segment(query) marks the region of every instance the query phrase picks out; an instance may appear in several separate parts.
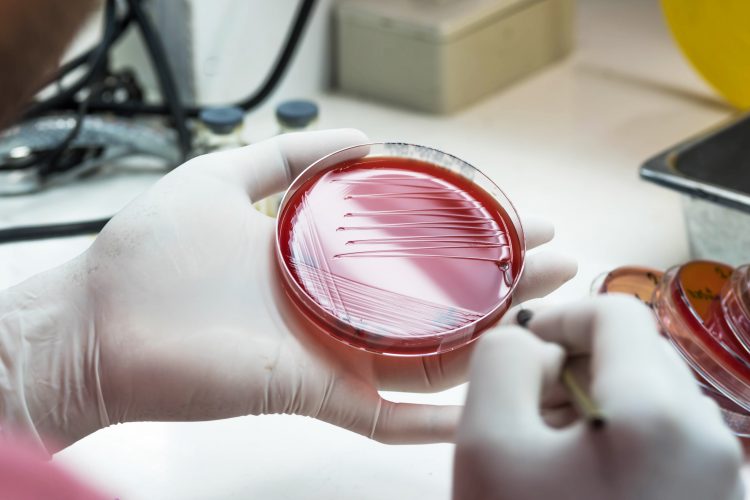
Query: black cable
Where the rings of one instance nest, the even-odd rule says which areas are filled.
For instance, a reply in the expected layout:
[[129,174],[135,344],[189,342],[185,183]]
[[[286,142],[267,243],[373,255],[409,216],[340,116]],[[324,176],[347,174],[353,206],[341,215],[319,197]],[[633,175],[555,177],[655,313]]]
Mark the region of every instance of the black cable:
[[75,118],[75,125],[61,142],[40,160],[41,165],[39,173],[43,176],[56,170],[60,159],[78,135],[82,127],[89,104],[96,93],[97,85],[96,80],[105,69],[110,45],[114,37],[116,14],[116,5],[115,0],[107,0],[104,17],[103,37],[99,47],[90,56],[88,80],[95,82],[89,89],[89,94],[80,102]]
[[[317,0],[301,0],[292,25],[288,33],[284,44],[268,76],[258,90],[248,97],[233,105],[240,107],[246,111],[255,108],[266,99],[275,88],[287,70],[290,62],[296,51],[306,28]],[[107,112],[118,114],[167,115],[170,111],[168,107],[163,104],[129,103],[114,103],[92,102],[89,108],[91,112]],[[202,107],[189,106],[184,108],[186,116],[193,118],[198,117]],[[70,103],[64,103],[61,107],[68,110],[74,109]]]
[[299,6],[292,26],[288,33],[281,52],[277,58],[271,72],[265,80],[263,84],[253,95],[238,103],[238,107],[247,110],[255,108],[265,100],[276,87],[287,70],[294,55],[307,25],[313,9],[315,5],[315,0],[302,0]]
[[[0,243],[4,243],[97,233],[102,229],[109,219],[95,220],[56,224],[13,227],[5,229],[0,229]],[[86,85],[96,81],[106,66],[109,48],[116,37],[116,0],[107,0],[104,17],[104,26],[102,40],[98,47],[88,52],[89,73],[81,80],[86,80]],[[76,122],[74,127],[58,145],[41,159],[40,174],[44,174],[55,170],[60,158],[79,134],[83,124],[89,103],[97,91],[96,83],[89,90],[89,94],[80,104],[75,118]]]
[[[116,11],[112,10],[109,18],[105,10],[105,26],[100,43],[96,46],[66,63],[58,70],[56,78],[51,81],[59,81],[75,69],[86,63],[90,64],[101,53],[106,54],[109,50],[122,36],[126,31],[133,19],[132,13],[128,12],[122,19],[116,19]],[[77,110],[78,104],[75,100],[75,95],[88,85],[94,77],[94,72],[89,67],[89,71],[74,83],[55,95],[44,100],[34,102],[25,112],[23,116],[24,120],[38,117],[55,110]]]
[[[269,96],[285,73],[295,53],[311,15],[316,0],[301,0],[291,28],[281,51],[269,75],[259,89],[250,96],[240,102],[239,106],[247,111],[258,105]],[[0,230],[0,244],[13,242],[74,236],[98,233],[110,219],[94,220],[69,223],[11,227]],[[40,115],[50,111],[60,109],[64,110],[83,109],[72,98],[92,80],[91,72],[72,87],[66,90],[65,94],[37,103],[26,112],[26,118]],[[85,104],[87,111],[127,114],[166,115],[172,111],[165,105],[152,105],[141,103],[105,103],[87,100]],[[122,35],[135,16],[132,11],[117,23],[109,43],[101,42],[108,50]],[[58,73],[61,77],[82,64],[84,55],[88,61],[98,47],[72,61]],[[182,109],[188,117],[198,117],[201,107],[187,107]]]
[[[74,116],[75,125],[56,146],[33,160],[33,164],[39,164],[39,175],[44,176],[58,169],[59,160],[79,134],[87,111],[88,105],[94,96],[97,83],[89,89],[89,95],[78,104],[78,109]],[[96,80],[106,66],[109,44],[114,36],[116,12],[115,0],[107,0],[103,21],[104,23],[102,40],[95,50],[89,52],[89,72],[86,77],[87,80]]]
[[141,33],[145,44],[151,58],[152,67],[157,76],[162,95],[173,121],[177,134],[179,147],[184,161],[188,157],[191,151],[192,138],[187,126],[187,118],[178,91],[170,64],[160,38],[156,32],[148,16],[142,7],[139,0],[127,0],[129,6]]
[[22,226],[0,229],[0,244],[6,243],[62,237],[69,237],[90,234],[96,234],[103,228],[110,218],[78,222],[28,226]]
[[[86,63],[92,55],[98,48],[98,45],[91,48],[85,52],[76,56],[72,59],[66,62],[59,67],[55,75],[50,82],[62,80],[66,76],[74,70]],[[110,45],[114,45],[125,33],[133,19],[132,14],[128,11],[123,18],[117,20]]]
[[79,109],[74,117],[75,125],[61,141],[50,151],[45,154],[43,158],[36,161],[40,164],[39,173],[41,176],[45,176],[59,169],[59,161],[79,134],[86,116],[88,105],[95,92],[95,88],[91,88],[89,95],[80,103]]

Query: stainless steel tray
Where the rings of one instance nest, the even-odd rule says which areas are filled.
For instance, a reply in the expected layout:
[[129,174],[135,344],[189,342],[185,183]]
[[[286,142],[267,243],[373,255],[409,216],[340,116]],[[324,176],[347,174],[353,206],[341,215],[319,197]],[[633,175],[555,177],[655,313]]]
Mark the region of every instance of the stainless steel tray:
[[717,260],[734,265],[750,262],[750,115],[744,115],[689,139],[649,159],[641,166],[640,173],[642,178],[684,194],[683,206],[692,257]]

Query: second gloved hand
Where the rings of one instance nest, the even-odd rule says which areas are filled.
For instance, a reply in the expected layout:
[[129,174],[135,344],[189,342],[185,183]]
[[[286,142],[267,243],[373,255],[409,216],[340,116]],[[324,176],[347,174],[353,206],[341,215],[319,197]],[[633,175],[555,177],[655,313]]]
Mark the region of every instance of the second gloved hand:
[[[723,422],[716,403],[703,396],[686,365],[658,333],[651,312],[633,298],[608,296],[537,314],[528,327],[545,341],[518,327],[501,327],[482,338],[472,365],[470,388],[466,407],[457,436],[454,490],[454,500],[485,500],[498,499],[531,500],[544,499],[579,500],[742,500],[743,488],[740,478],[741,452],[739,444]],[[593,431],[583,419],[549,425],[550,419],[542,410],[560,396],[559,378],[566,354],[573,356],[591,355],[592,395],[607,419],[606,427]]]

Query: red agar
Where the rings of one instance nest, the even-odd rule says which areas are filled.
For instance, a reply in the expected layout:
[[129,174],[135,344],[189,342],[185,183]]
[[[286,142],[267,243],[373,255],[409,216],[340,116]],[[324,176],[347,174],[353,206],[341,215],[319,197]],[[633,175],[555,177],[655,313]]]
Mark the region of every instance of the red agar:
[[523,248],[508,214],[492,196],[469,180],[444,168],[418,160],[394,157],[372,157],[343,162],[311,178],[293,194],[280,215],[279,240],[281,255],[294,280],[305,291],[303,296],[292,297],[305,314],[332,335],[356,347],[388,354],[414,354],[440,352],[466,343],[499,318],[510,305],[509,294],[521,270]]

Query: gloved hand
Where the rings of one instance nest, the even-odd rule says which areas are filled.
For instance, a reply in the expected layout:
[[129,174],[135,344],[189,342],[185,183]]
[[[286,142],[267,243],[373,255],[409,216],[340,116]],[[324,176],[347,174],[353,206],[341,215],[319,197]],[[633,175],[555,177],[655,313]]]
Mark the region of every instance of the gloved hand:
[[[500,499],[643,500],[741,500],[744,496],[740,478],[741,448],[723,422],[716,403],[702,395],[684,362],[657,332],[651,312],[630,297],[607,296],[590,300],[570,307],[538,313],[528,326],[538,337],[517,326],[501,327],[478,340],[479,347],[471,368],[471,379],[466,408],[458,431],[455,463],[454,500]],[[561,395],[558,381],[567,350],[568,355],[590,354],[592,383],[591,394],[607,418],[606,427],[594,431],[581,419],[562,427],[548,425],[540,411]]]
[[[4,418],[14,426],[35,429],[40,435],[57,437],[57,444],[46,443],[49,449],[64,446],[102,427],[119,422],[151,420],[210,420],[251,414],[290,413],[311,416],[388,443],[450,441],[459,416],[459,408],[385,402],[376,389],[406,388],[432,390],[462,381],[466,367],[466,354],[446,358],[444,372],[438,359],[386,359],[305,335],[305,326],[283,292],[275,269],[274,220],[256,211],[250,203],[285,188],[300,171],[319,158],[338,149],[369,140],[356,130],[336,130],[283,136],[239,149],[199,157],[171,172],[116,216],[83,255],[62,267],[36,277],[4,294],[0,306],[7,316],[0,323],[0,360],[11,359],[6,369],[12,388],[5,392]],[[568,260],[542,254],[530,257],[517,299],[543,295],[560,285],[576,271]],[[550,225],[536,222],[526,228],[531,248],[552,236]]]

